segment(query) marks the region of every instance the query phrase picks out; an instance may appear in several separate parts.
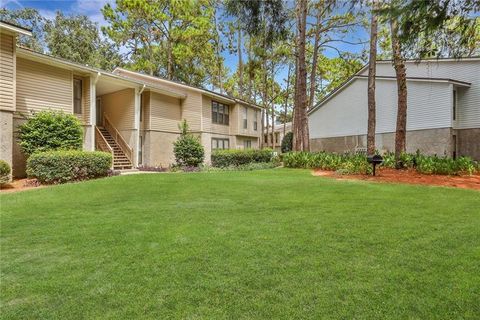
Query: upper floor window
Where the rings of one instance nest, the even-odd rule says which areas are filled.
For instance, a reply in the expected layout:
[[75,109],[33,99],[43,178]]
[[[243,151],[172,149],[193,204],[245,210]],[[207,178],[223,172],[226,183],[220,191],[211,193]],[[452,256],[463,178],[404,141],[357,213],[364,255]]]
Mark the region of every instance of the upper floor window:
[[243,128],[246,129],[247,129],[248,125],[248,111],[247,107],[243,107]]
[[212,122],[218,124],[229,125],[229,106],[215,101],[212,101]]
[[74,79],[74,86],[73,91],[74,95],[74,113],[77,114],[81,114],[82,112],[82,80],[80,79]]
[[258,128],[258,120],[257,122],[258,116],[258,112],[259,111],[255,110],[254,115],[253,127],[256,132]]
[[457,108],[457,91],[455,90],[453,90],[453,99],[452,104],[453,108],[452,112],[453,114],[453,118],[454,122],[456,120]]

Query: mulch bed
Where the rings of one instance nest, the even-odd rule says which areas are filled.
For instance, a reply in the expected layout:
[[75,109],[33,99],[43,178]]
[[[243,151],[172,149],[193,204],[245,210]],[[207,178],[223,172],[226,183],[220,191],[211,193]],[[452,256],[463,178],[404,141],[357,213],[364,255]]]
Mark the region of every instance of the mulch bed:
[[421,174],[412,169],[404,170],[398,170],[387,168],[377,169],[376,176],[366,175],[340,175],[333,171],[315,170],[313,174],[317,176],[322,176],[335,178],[341,180],[345,179],[350,180],[359,180],[381,182],[401,183],[412,184],[429,185],[453,187],[468,189],[480,190],[480,176],[479,174],[468,176],[470,175],[458,176],[436,175],[429,175]]
[[17,179],[1,187],[0,192],[2,193],[15,192],[27,190],[35,188],[41,188],[46,186],[44,185],[40,185],[40,183],[35,179],[29,179],[25,178],[23,179]]

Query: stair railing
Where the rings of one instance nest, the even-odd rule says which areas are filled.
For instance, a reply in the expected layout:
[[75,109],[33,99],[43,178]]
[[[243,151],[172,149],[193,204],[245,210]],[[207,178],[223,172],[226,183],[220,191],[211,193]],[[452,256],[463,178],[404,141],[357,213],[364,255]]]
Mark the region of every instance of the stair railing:
[[106,114],[104,112],[103,117],[103,125],[105,129],[109,132],[115,141],[119,146],[122,150],[131,163],[133,164],[133,154],[134,154],[133,150],[123,138],[119,132],[113,125]]
[[106,152],[110,153],[112,156],[112,163],[111,168],[113,168],[114,155],[114,151],[113,150],[110,146],[97,126],[95,126],[95,148],[100,150]]

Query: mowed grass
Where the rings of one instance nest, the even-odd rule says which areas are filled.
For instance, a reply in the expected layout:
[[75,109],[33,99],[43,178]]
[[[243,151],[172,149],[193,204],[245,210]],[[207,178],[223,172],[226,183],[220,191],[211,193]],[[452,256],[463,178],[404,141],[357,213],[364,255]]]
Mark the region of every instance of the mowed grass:
[[1,319],[136,319],[140,318],[235,319],[478,319],[480,315],[480,192],[443,188],[342,181],[316,177],[303,170],[274,169],[265,171],[174,174],[151,174],[116,177],[1,196]]

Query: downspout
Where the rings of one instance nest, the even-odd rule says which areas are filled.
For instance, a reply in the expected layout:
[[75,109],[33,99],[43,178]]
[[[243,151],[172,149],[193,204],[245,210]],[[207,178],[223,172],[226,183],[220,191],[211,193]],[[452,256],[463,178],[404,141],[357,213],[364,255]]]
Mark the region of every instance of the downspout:
[[98,72],[95,75],[90,77],[90,126],[92,131],[91,136],[91,150],[95,152],[95,136],[96,120],[97,122],[96,115],[97,112],[96,107],[96,85],[101,74],[102,73]]

